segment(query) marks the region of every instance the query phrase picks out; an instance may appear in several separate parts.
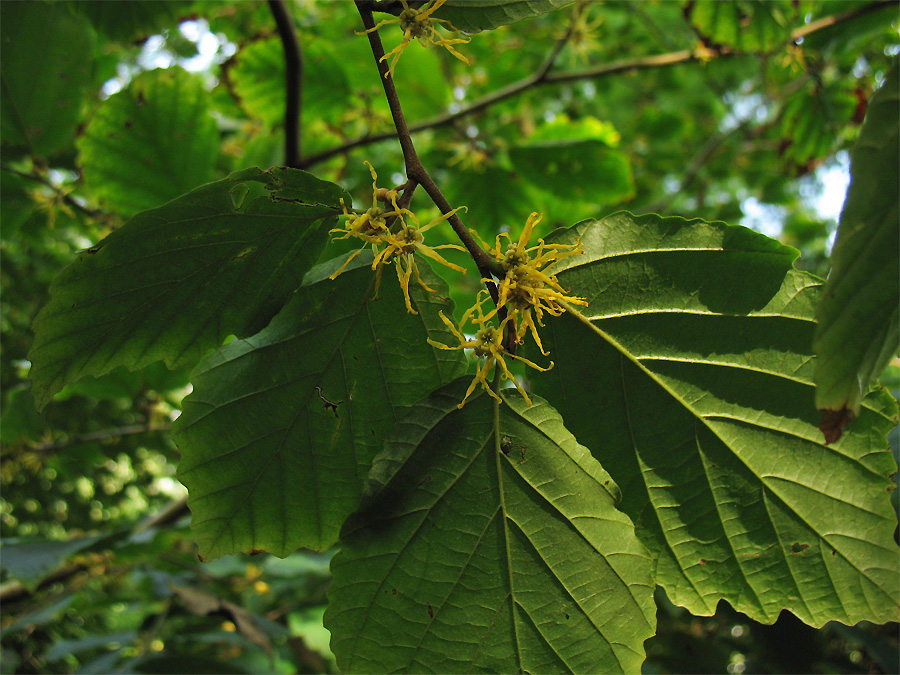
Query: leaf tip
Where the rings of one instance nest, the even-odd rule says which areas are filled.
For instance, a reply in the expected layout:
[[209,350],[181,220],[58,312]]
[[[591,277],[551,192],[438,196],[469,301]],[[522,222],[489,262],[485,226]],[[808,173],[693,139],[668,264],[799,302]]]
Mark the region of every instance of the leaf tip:
[[838,410],[823,410],[823,414],[818,428],[823,432],[825,439],[825,446],[838,441],[849,424],[855,419],[856,414],[845,406]]

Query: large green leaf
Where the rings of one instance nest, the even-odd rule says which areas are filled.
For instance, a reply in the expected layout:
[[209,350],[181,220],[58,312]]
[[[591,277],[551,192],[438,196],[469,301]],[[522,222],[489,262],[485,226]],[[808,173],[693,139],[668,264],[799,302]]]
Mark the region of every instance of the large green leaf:
[[[252,116],[260,119],[270,126],[279,126],[284,124],[286,93],[286,75],[283,48],[280,40],[275,37],[249,44],[242,49],[237,56],[235,65],[229,75],[235,92],[245,110]],[[302,106],[304,118],[308,120],[328,115],[347,101],[350,91],[346,73],[330,47],[310,37],[305,37],[302,44],[304,63],[302,94]]]
[[612,125],[591,117],[573,121],[563,114],[552,123],[543,126],[524,143],[510,148],[509,154],[518,174],[540,189],[572,198],[600,203],[615,203],[633,196],[635,188],[628,156],[613,147],[618,141],[618,134]]
[[6,154],[12,148],[33,154],[46,156],[70,141],[79,122],[83,92],[91,77],[94,36],[85,20],[72,14],[68,6],[62,3],[28,2],[0,2],[0,83],[2,87],[0,98],[0,133]]
[[161,207],[141,213],[93,247],[84,252],[55,279],[50,290],[51,298],[34,321],[35,338],[29,356],[35,400],[40,409],[66,384],[87,375],[100,375],[122,364],[133,370],[161,359],[173,368],[195,361],[229,335],[248,336],[262,329],[287,301],[326,244],[328,227],[336,221],[342,189],[304,172],[291,169],[248,169],[197,189]]
[[342,521],[357,507],[364,478],[385,436],[412,405],[442,383],[458,376],[465,366],[461,354],[435,350],[426,339],[450,340],[437,311],[451,312],[444,283],[435,279],[435,296],[413,287],[411,293],[418,315],[408,314],[397,282],[389,277],[382,282],[378,300],[372,299],[371,254],[333,280],[326,278],[336,263],[313,269],[299,292],[265,330],[249,339],[230,343],[206,359],[193,374],[194,392],[184,401],[184,412],[176,424],[175,439],[183,455],[177,475],[189,490],[192,521],[202,557],[211,558],[239,551],[265,550],[283,557],[302,546],[320,550],[335,544]]
[[797,9],[796,4],[785,0],[734,0],[730,2],[712,2],[707,0],[693,1],[686,4],[685,14],[696,29],[713,46],[722,46],[743,51],[766,52],[774,50],[790,39],[790,28],[796,20]]
[[145,72],[133,80],[126,89],[110,97],[97,110],[78,142],[86,189],[118,213],[127,216],[162,204],[212,179],[219,147],[219,136],[215,120],[210,113],[209,94],[204,88],[201,77],[175,67]]
[[882,87],[873,97],[859,138],[852,152],[851,182],[842,214],[832,258],[833,267],[817,311],[819,323],[815,335],[814,349],[818,359],[816,371],[816,406],[827,411],[823,424],[827,439],[834,440],[840,436],[842,425],[860,413],[861,402],[869,386],[900,347],[900,197],[897,187],[900,183],[900,125],[896,116],[900,99],[900,68],[895,64]]
[[435,13],[435,17],[449,20],[460,31],[472,33],[493,29],[550,12],[573,3],[576,0],[449,0]]
[[188,13],[193,3],[189,0],[167,0],[163,3],[156,0],[105,0],[101,2],[78,2],[72,3],[74,9],[86,17],[97,30],[108,38],[124,42],[129,40],[136,41],[141,38],[146,38],[153,34],[167,28],[174,28],[179,22],[179,17]]
[[676,603],[699,615],[712,614],[721,598],[756,620],[771,622],[786,608],[808,623],[897,620],[900,595],[899,555],[893,536],[896,520],[889,499],[896,467],[884,437],[896,421],[896,404],[884,391],[865,399],[855,432],[830,448],[820,444],[814,400],[811,348],[818,281],[791,268],[796,251],[745,228],[651,215],[636,217],[623,213],[556,232],[548,241],[582,241],[586,253],[567,259],[558,274],[560,283],[591,303],[550,321],[541,336],[557,365],[551,371],[531,376],[536,390],[555,405],[576,437],[591,450],[623,490],[622,509],[634,520],[639,535],[656,558],[656,580]]
[[497,406],[484,392],[470,399],[462,410],[456,409],[469,380],[461,380],[439,391],[415,407],[399,425],[374,464],[363,504],[341,533],[342,550],[332,560],[333,580],[325,620],[339,665],[346,672],[638,672],[644,657],[643,643],[655,630],[655,609],[649,557],[635,535],[633,524],[615,506],[616,486],[587,450],[566,430],[558,413],[539,398],[529,407],[518,394],[506,395],[507,405]]

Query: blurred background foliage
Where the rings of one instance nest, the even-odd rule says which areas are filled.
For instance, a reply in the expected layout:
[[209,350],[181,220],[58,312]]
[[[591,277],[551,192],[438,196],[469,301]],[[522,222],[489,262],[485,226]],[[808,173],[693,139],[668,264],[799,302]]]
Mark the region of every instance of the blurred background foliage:
[[[288,558],[233,556],[202,565],[197,559],[182,488],[173,477],[178,454],[167,433],[189,388],[189,368],[170,372],[159,363],[132,373],[124,369],[70,386],[38,415],[28,385],[30,325],[55,275],[71,260],[133,215],[237,169],[284,163],[284,56],[269,3],[128,0],[101,2],[0,2],[0,222],[0,334],[2,397],[0,476],[0,602],[0,673],[216,672],[333,672],[335,667],[322,624],[330,553],[298,552]],[[478,35],[460,48],[473,64],[468,68],[445,52],[410,46],[394,74],[421,157],[452,203],[468,205],[465,222],[488,241],[507,227],[517,231],[532,210],[545,213],[541,232],[622,209],[744,223],[801,250],[798,266],[823,277],[848,177],[848,150],[858,133],[868,101],[899,51],[897,4],[880,2],[789,0],[728,2],[577,2],[562,10]],[[320,177],[340,183],[363,205],[371,200],[371,180],[363,160],[372,161],[384,186],[404,183],[402,158],[371,55],[352,2],[287,1],[304,56],[300,165]],[[659,595],[659,634],[647,643],[646,673],[889,673],[899,666],[897,625],[809,628],[785,613],[773,627],[756,624],[722,604],[714,617],[693,617]],[[469,306],[479,275],[461,254],[452,260],[473,270],[451,289],[459,307]],[[466,115],[459,114],[501,88],[521,86],[518,93]],[[412,204],[426,219],[434,211],[419,193]],[[401,39],[395,26],[382,31],[388,50]],[[884,378],[896,395],[899,381],[896,361]],[[546,77],[529,82],[555,53]]]

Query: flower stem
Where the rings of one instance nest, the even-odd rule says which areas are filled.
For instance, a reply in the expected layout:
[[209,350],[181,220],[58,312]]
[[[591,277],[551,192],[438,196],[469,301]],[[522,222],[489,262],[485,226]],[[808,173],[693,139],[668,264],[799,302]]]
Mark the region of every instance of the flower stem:
[[[382,59],[385,53],[378,31],[372,30],[375,26],[374,18],[366,3],[357,1],[357,7],[366,30],[372,51],[388,103],[403,155],[408,179],[422,186],[443,215],[450,213],[453,209],[418,157],[402,108],[401,104],[393,79],[388,72],[388,66]],[[447,219],[454,231],[473,259],[482,277],[487,279],[504,275],[498,263],[482,249],[457,215],[454,214]],[[495,304],[498,300],[498,294],[496,284],[492,282],[485,283]]]

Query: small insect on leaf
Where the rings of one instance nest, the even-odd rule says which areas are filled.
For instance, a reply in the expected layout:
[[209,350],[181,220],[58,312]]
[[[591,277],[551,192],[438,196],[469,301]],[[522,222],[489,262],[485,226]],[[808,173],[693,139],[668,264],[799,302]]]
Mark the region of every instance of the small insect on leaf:
[[338,417],[338,407],[343,404],[343,401],[336,402],[336,403],[326,398],[323,394],[322,390],[320,386],[316,386],[315,388],[317,391],[319,397],[323,402],[323,407],[326,409],[331,409],[334,413],[335,417]]

